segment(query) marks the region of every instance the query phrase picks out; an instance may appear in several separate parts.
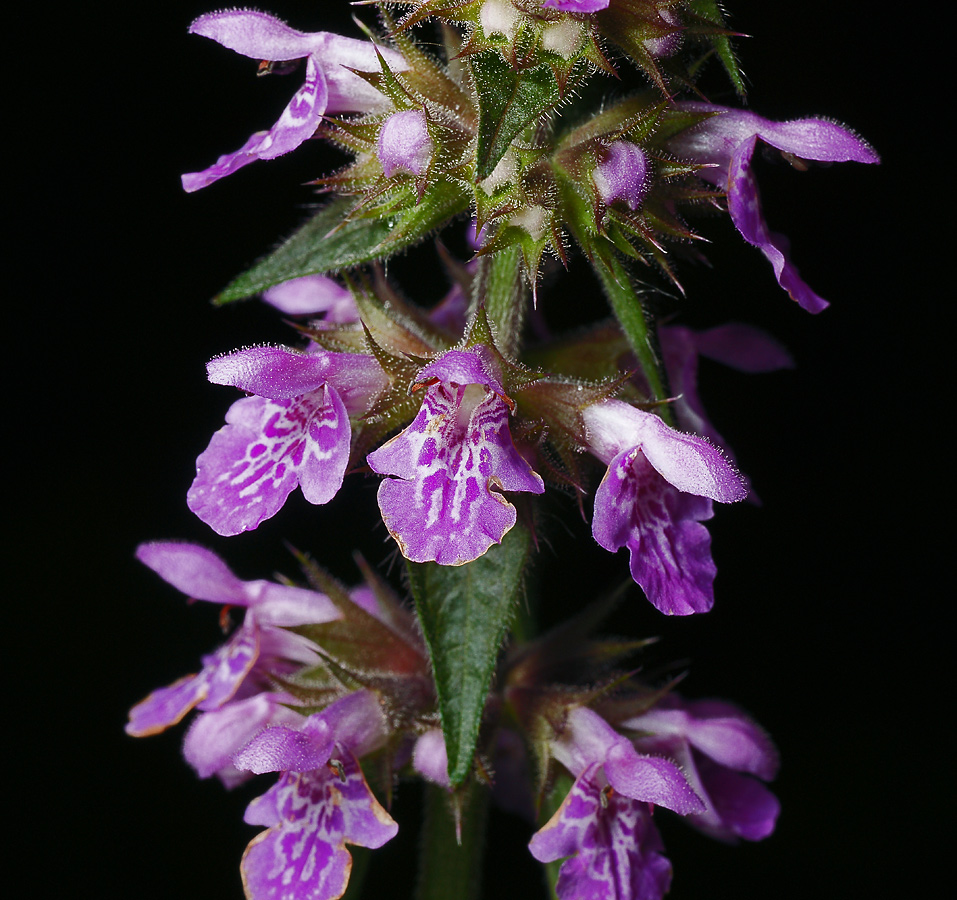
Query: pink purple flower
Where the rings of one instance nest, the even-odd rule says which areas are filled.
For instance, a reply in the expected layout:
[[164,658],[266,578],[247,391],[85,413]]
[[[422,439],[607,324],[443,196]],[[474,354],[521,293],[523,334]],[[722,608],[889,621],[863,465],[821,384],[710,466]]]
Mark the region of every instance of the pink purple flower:
[[395,836],[399,827],[374,796],[363,775],[357,758],[382,747],[390,734],[390,725],[374,692],[359,689],[304,720],[299,729],[281,725],[265,729],[233,757],[236,767],[258,773],[277,771],[282,773],[276,785],[249,805],[244,821],[269,829],[254,838],[243,857],[241,869],[246,896],[254,900],[333,900],[342,896],[348,884],[352,861],[346,843],[377,849]]
[[752,168],[752,160],[758,140],[801,159],[831,162],[855,161],[863,163],[879,163],[879,156],[870,145],[845,127],[824,119],[810,118],[774,123],[753,113],[696,101],[677,103],[678,108],[686,112],[712,114],[705,120],[680,134],[668,143],[670,152],[703,166],[697,176],[727,191],[729,213],[736,228],[748,242],[758,247],[771,263],[779,284],[805,309],[813,313],[822,311],[828,304],[803,281],[789,257],[789,244],[784,236],[770,231],[763,217],[757,184]]
[[671,864],[663,854],[664,847],[647,804],[606,789],[597,765],[591,765],[579,776],[556,814],[532,839],[529,846],[533,856],[542,863],[564,859],[556,884],[558,900],[660,900],[669,890],[672,874]]
[[444,565],[462,565],[484,554],[493,543],[499,543],[516,522],[516,510],[502,492],[522,491],[542,494],[545,484],[514,447],[508,425],[509,412],[497,363],[491,350],[481,344],[466,349],[449,351],[418,372],[418,381],[427,385],[419,413],[413,422],[402,432],[366,458],[373,471],[390,476],[379,485],[378,500],[384,523],[406,557],[415,562],[435,561]]
[[[262,580],[243,581],[236,577],[220,558],[205,548],[188,543],[157,542],[140,545],[136,556],[168,582],[193,599],[246,608],[247,612],[242,625],[222,647],[202,659],[203,667],[198,674],[186,676],[169,686],[155,691],[132,709],[126,731],[133,736],[145,736],[158,733],[179,722],[193,708],[208,711],[221,709],[254,683],[256,692],[262,689],[260,675],[268,672],[285,673],[317,658],[310,641],[284,629],[288,626],[326,622],[339,618],[339,612],[327,597],[313,591]],[[263,708],[256,713],[268,720],[275,711]]]
[[667,754],[680,765],[685,776],[706,805],[705,811],[686,816],[688,822],[709,835],[724,840],[761,840],[773,832],[780,809],[779,801],[762,782],[773,780],[778,772],[779,760],[777,751],[767,734],[752,720],[731,704],[717,700],[685,701],[674,695],[668,695],[647,712],[619,723],[619,727],[636,733],[635,746],[643,752]]
[[[220,157],[215,164],[200,172],[182,176],[183,189],[190,192],[200,189],[258,159],[272,159],[291,151],[313,135],[323,114],[339,112],[366,112],[389,107],[386,99],[351,69],[372,72],[380,70],[376,49],[371,43],[324,32],[306,33],[295,30],[279,19],[266,13],[247,9],[217,11],[199,17],[190,25],[189,32],[207,37],[236,52],[254,59],[272,61],[305,60],[306,80],[285,109],[279,119],[269,130],[254,133],[238,151]],[[379,51],[395,71],[406,68],[402,56],[381,47]]]
[[702,437],[673,430],[656,416],[619,401],[609,400],[584,408],[582,415],[588,430],[588,449],[609,466],[595,496],[592,530],[594,538],[604,548],[614,552],[623,546],[629,548],[631,575],[661,612],[682,615],[709,610],[713,603],[713,582],[716,572],[710,551],[710,536],[701,522],[712,516],[711,501],[731,502],[743,499],[748,494],[743,480],[719,449]]
[[542,863],[570,857],[562,866],[556,888],[560,900],[577,900],[581,898],[613,898],[617,900],[660,900],[670,884],[671,866],[662,854],[662,844],[651,819],[652,805],[661,805],[683,815],[703,812],[704,805],[675,763],[663,757],[641,754],[599,714],[582,706],[569,709],[562,731],[550,745],[550,753],[577,778],[569,794],[555,815],[534,835],[529,845],[532,855]]
[[350,415],[365,412],[375,395],[387,385],[388,379],[371,356],[315,350],[305,353],[282,347],[255,347],[212,360],[207,366],[210,382],[234,386],[255,395],[235,402],[226,415],[226,426],[214,435],[207,449],[197,458],[197,475],[186,497],[189,508],[219,534],[232,535],[256,528],[263,520],[276,514],[297,484],[310,504],[327,504],[341,486],[349,459],[351,434]]

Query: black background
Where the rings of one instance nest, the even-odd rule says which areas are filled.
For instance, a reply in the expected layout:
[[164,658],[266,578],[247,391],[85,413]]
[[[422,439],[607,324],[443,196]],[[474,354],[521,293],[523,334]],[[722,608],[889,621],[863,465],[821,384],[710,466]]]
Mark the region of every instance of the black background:
[[[10,812],[34,894],[216,899],[241,897],[237,860],[254,831],[240,821],[243,806],[261,787],[228,794],[215,782],[199,783],[177,753],[182,730],[140,742],[122,733],[127,709],[150,690],[191,670],[217,640],[216,611],[187,604],[132,558],[139,541],[184,538],[214,547],[246,579],[295,570],[282,541],[309,548],[345,578],[355,577],[348,555],[354,545],[387,569],[392,552],[375,514],[374,480],[357,478],[331,506],[314,510],[298,495],[257,532],[227,540],[210,533],[184,506],[194,461],[235,395],[204,380],[205,360],[244,344],[291,339],[278,317],[255,302],[216,311],[208,298],[298,222],[314,198],[302,183],[339,163],[334,151],[310,145],[283,159],[255,165],[192,196],[180,191],[179,173],[200,169],[273,120],[290,95],[288,80],[252,78],[253,63],[185,32],[204,4],[169,2],[147,6],[76,5],[55,14],[18,13],[7,79],[8,311],[7,476],[7,638],[13,720],[8,732]],[[716,607],[706,616],[666,621],[636,594],[611,624],[620,632],[662,635],[656,658],[692,659],[686,694],[734,698],[770,730],[782,750],[780,827],[768,842],[729,849],[662,821],[675,876],[674,899],[917,896],[951,835],[953,799],[944,623],[953,598],[947,491],[953,454],[944,444],[948,292],[934,273],[943,260],[935,217],[953,167],[938,155],[926,21],[919,35],[863,15],[860,5],[813,1],[785,6],[750,1],[731,4],[735,27],[754,36],[739,43],[752,108],[774,120],[820,113],[852,125],[883,153],[881,167],[848,164],[801,173],[769,164],[760,175],[770,223],[789,234],[803,276],[834,305],[816,318],[801,311],[776,287],[768,264],[721,219],[705,223],[714,270],[683,268],[682,320],[701,327],[735,317],[760,324],[789,345],[799,365],[794,371],[751,377],[704,365],[701,386],[713,420],[736,451],[765,505],[719,510],[711,528],[719,571]],[[623,574],[626,560],[594,549],[583,525],[543,550],[538,572],[555,611],[573,607]],[[374,856],[370,897],[411,897],[416,789],[404,786],[396,803],[401,837]],[[503,817],[496,820],[486,896],[511,896],[535,879],[522,824]],[[268,7],[302,30],[353,30],[345,3],[297,1]],[[392,266],[413,296],[441,294],[429,250]],[[574,319],[561,294],[545,292],[542,304]],[[570,277],[600,298],[577,261]],[[551,510],[568,519],[574,507],[559,500]],[[581,575],[566,578],[571,558]]]

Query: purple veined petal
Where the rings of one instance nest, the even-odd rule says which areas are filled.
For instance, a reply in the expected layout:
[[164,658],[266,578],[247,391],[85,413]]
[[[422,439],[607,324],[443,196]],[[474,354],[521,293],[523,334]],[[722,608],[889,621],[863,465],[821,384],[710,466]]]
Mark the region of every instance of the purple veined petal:
[[552,8],[567,12],[586,14],[594,13],[608,8],[611,0],[543,0],[542,6],[548,8]]
[[450,782],[448,774],[448,762],[446,745],[441,729],[436,728],[425,732],[416,740],[413,756],[413,765],[415,770],[432,782],[446,788],[450,788]]
[[231,699],[237,692],[259,657],[259,629],[248,621],[237,630],[229,641],[210,655],[203,657],[204,672],[208,681],[208,690],[205,697],[197,704],[198,709],[206,711],[219,708]]
[[763,217],[756,180],[750,166],[758,138],[780,150],[805,159],[834,162],[855,161],[863,163],[879,163],[879,156],[870,145],[844,127],[826,120],[810,118],[777,123],[746,111],[730,109],[705,103],[679,103],[682,109],[695,112],[712,113],[711,117],[677,137],[671,144],[672,150],[710,168],[701,169],[698,174],[704,179],[727,189],[729,212],[736,227],[746,241],[759,248],[772,265],[777,281],[808,312],[818,313],[829,305],[801,279],[797,269],[789,259],[789,244],[784,236],[770,231]]
[[205,697],[208,691],[208,681],[203,672],[196,675],[188,675],[168,686],[156,690],[130,710],[129,721],[125,727],[126,733],[137,738],[158,734],[177,723]]
[[327,384],[297,399],[273,401],[257,397],[246,398],[233,404],[226,416],[226,426],[214,435],[207,450],[197,458],[197,475],[187,495],[187,506],[219,534],[232,535],[256,528],[262,521],[278,512],[293,489],[299,484],[307,501],[319,505],[329,502],[341,486],[348,462],[351,430],[347,413],[336,391]]
[[258,733],[232,757],[233,764],[240,770],[247,770],[257,774],[281,771],[308,772],[326,765],[332,753],[334,740],[331,728],[324,721],[307,721],[301,730],[279,725],[268,727]]
[[734,225],[745,240],[759,249],[771,264],[777,281],[802,308],[812,313],[822,312],[830,304],[812,290],[800,277],[798,270],[789,259],[789,242],[784,235],[771,232],[765,222],[761,208],[758,187],[751,168],[752,158],[758,136],[752,136],[736,148],[728,168],[728,208]]
[[[183,175],[182,180],[184,190],[191,192],[206,186],[259,159],[271,159],[291,151],[313,135],[324,112],[368,112],[389,106],[386,98],[350,69],[380,71],[380,65],[376,50],[370,43],[323,32],[307,34],[295,30],[268,14],[247,10],[227,10],[202,16],[192,24],[190,31],[208,37],[240,53],[257,59],[286,60],[305,58],[306,79],[271,129],[254,133],[238,151],[220,157],[215,164],[202,171]],[[393,51],[381,50],[395,71],[406,68],[403,58]]]
[[652,468],[639,450],[623,452],[613,460],[595,495],[592,532],[597,544],[612,552],[626,546],[630,553],[630,568],[633,579],[640,585],[654,606],[667,614],[685,615],[708,611],[713,604],[713,582],[716,572],[710,550],[710,534],[700,522],[712,516],[711,500],[677,491]]
[[246,606],[249,602],[248,585],[239,579],[215,553],[201,546],[182,542],[152,542],[142,544],[137,548],[136,557],[158,574],[167,582],[191,598],[217,603]]
[[633,799],[665,807],[681,815],[703,812],[705,804],[692,788],[676,764],[670,760],[659,757],[640,755],[628,741],[621,741],[610,750],[604,765],[605,774],[612,787],[620,793]]
[[221,155],[214,164],[205,169],[198,172],[186,173],[181,176],[181,183],[184,190],[190,194],[236,172],[259,158],[256,152],[266,132],[255,132],[236,152]]
[[612,143],[605,149],[605,157],[595,168],[592,177],[603,203],[609,205],[616,201],[620,201],[632,211],[636,211],[641,205],[649,186],[647,157],[640,147],[628,141],[619,140]]
[[307,773],[287,773],[260,803],[247,809],[247,821],[275,821],[275,825],[251,841],[243,857],[241,870],[246,896],[252,900],[334,900],[344,894],[351,869],[351,858],[344,844],[378,848],[395,836],[399,827],[374,797],[354,756],[346,750],[338,751],[336,771],[325,766]]
[[277,284],[265,290],[262,295],[263,300],[287,315],[305,316],[324,313],[326,322],[345,323],[358,321],[358,314],[353,296],[350,291],[340,285],[332,278],[321,275],[307,275]]
[[328,88],[325,74],[311,55],[306,60],[306,75],[304,83],[294,95],[275,124],[266,133],[256,151],[257,159],[272,159],[292,151],[313,135],[328,105]]
[[202,779],[217,774],[229,787],[246,779],[249,774],[241,773],[233,766],[232,757],[266,727],[278,725],[293,726],[304,721],[303,716],[286,706],[294,701],[292,697],[278,693],[260,693],[251,697],[229,703],[217,710],[202,713],[196,717],[186,734],[183,744],[183,756]]
[[268,130],[254,133],[238,151],[219,157],[216,163],[201,172],[183,174],[181,181],[185,191],[193,192],[209,185],[259,159],[271,159],[292,151],[313,135],[328,105],[328,89],[325,75],[312,56],[306,59],[306,80],[293,97],[275,124]]
[[432,157],[433,145],[428,133],[426,116],[423,110],[410,109],[395,113],[387,118],[380,128],[377,144],[377,155],[386,177],[390,178],[398,172],[406,172],[416,176],[422,175],[426,170]]
[[398,476],[382,482],[377,497],[384,522],[406,558],[417,562],[435,561],[443,565],[463,565],[483,555],[493,543],[499,543],[516,522],[517,513],[500,491],[544,492],[544,483],[513,446],[508,427],[508,410],[499,395],[476,384],[449,387],[441,382],[428,388],[418,416],[406,430],[367,457],[367,462],[377,473]]
[[562,865],[556,887],[559,900],[661,900],[671,885],[671,865],[662,854],[663,846],[645,803],[605,790],[596,765],[580,775],[557,812],[533,837],[529,844],[530,853],[542,863],[569,857]]
[[372,43],[327,32],[305,33],[296,30],[269,14],[250,10],[226,10],[198,17],[188,31],[208,37],[236,52],[254,59],[276,61],[285,61],[311,57],[321,63],[329,81],[334,105],[330,104],[330,111],[373,112],[366,102],[369,98],[377,105],[387,104],[386,98],[348,69],[375,72],[381,71],[376,49],[394,72],[408,68],[401,54],[387,48],[376,48]]

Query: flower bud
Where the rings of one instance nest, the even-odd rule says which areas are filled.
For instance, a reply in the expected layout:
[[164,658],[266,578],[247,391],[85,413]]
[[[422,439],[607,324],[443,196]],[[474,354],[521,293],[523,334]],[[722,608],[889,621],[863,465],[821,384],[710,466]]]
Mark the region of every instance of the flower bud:
[[377,152],[385,176],[391,178],[396,172],[403,171],[416,176],[422,175],[426,169],[432,156],[433,145],[428,133],[425,112],[421,110],[406,110],[395,113],[384,122],[379,132]]
[[604,205],[610,205],[617,200],[621,200],[630,210],[635,211],[640,207],[649,187],[647,158],[644,152],[636,145],[627,141],[620,140],[611,144],[606,150],[605,159],[595,168],[592,178]]

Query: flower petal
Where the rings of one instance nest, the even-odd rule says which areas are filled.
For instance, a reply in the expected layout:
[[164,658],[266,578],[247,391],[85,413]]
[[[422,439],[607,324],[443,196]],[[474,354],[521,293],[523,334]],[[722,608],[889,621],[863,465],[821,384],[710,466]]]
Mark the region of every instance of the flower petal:
[[378,473],[397,476],[381,483],[378,498],[383,520],[405,557],[416,562],[435,561],[443,565],[461,565],[480,557],[494,543],[499,543],[516,521],[516,510],[500,492],[505,491],[544,492],[544,483],[513,446],[508,427],[508,411],[499,394],[475,384],[460,385],[439,383],[428,389],[418,416],[406,430],[367,457],[368,464]]
[[230,9],[204,14],[193,21],[189,28],[189,33],[202,35],[242,55],[258,60],[283,61],[298,59],[307,56],[318,49],[317,35],[303,33],[292,28],[281,20],[267,13],[248,9]]
[[348,461],[351,430],[347,412],[337,392],[327,384],[296,399],[271,401],[256,396],[235,402],[226,416],[226,426],[214,435],[207,450],[197,458],[197,475],[187,495],[187,504],[196,515],[220,534],[230,535],[253,529],[280,509],[293,489],[300,484],[307,501],[318,505],[329,502],[341,486]]
[[665,807],[683,815],[702,812],[706,806],[688,783],[681,771],[675,763],[664,758],[639,754],[629,742],[622,740],[610,749],[604,765],[605,773],[611,786],[620,793],[633,799]]
[[152,569],[167,582],[192,599],[225,604],[246,606],[249,601],[248,585],[239,579],[215,553],[198,545],[182,542],[151,542],[139,545],[136,551],[136,558]]
[[670,888],[671,865],[662,854],[663,846],[645,804],[614,792],[604,792],[595,767],[591,767],[580,775],[559,809],[546,825],[534,835],[529,845],[532,855],[542,863],[569,857],[562,865],[556,887],[559,900],[660,900]]
[[664,480],[651,466],[640,450],[622,451],[612,462],[595,495],[592,532],[597,543],[612,553],[624,546],[630,551],[630,567],[632,576],[655,607],[668,614],[686,615],[709,610],[713,604],[713,583],[716,571],[710,552],[710,535],[700,521],[711,518],[711,500],[678,491]]
[[334,744],[332,731],[325,723],[317,722],[308,731],[295,729],[280,725],[265,728],[257,734],[233,756],[233,762],[237,768],[258,774],[281,771],[307,772],[324,766],[330,757]]
[[233,766],[232,757],[260,732],[267,727],[280,724],[289,725],[302,721],[302,716],[284,705],[295,701],[287,695],[274,693],[259,693],[245,699],[229,703],[217,710],[202,713],[195,718],[183,741],[183,756],[202,779],[217,774],[229,787],[249,777],[248,773],[241,773]]
[[286,773],[270,792],[272,796],[257,809],[249,809],[254,819],[272,818],[267,813],[274,812],[277,824],[251,841],[244,855],[241,867],[244,889],[251,900],[334,900],[344,894],[351,869],[351,856],[345,848],[346,843],[373,848],[379,847],[395,836],[399,827],[374,797],[354,756],[347,751],[337,751],[337,771],[324,767],[305,773]]

